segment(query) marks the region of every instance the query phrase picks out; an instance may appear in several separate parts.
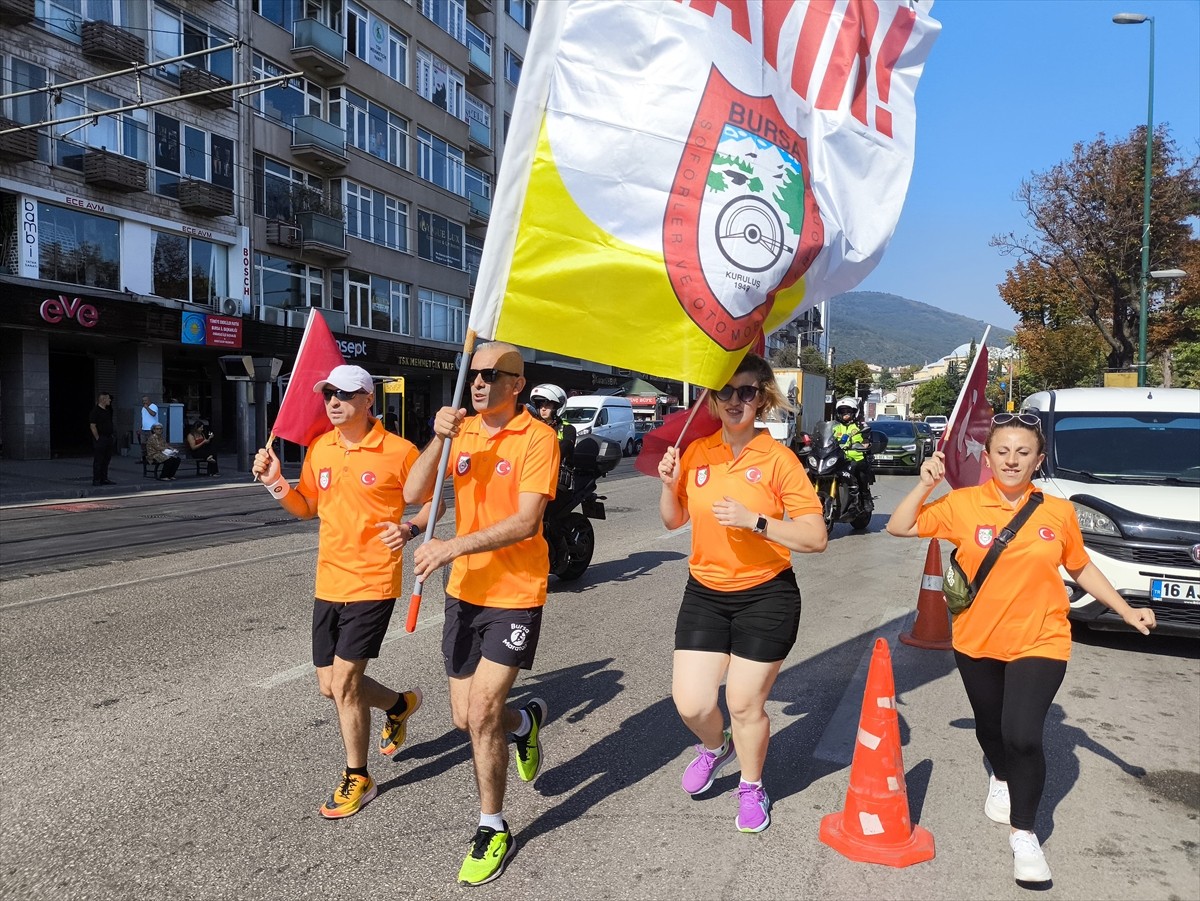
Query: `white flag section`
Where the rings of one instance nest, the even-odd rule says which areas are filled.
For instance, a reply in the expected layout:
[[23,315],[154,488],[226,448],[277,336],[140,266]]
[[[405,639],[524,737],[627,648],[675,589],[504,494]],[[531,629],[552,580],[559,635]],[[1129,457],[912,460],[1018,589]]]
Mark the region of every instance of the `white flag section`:
[[927,15],[932,4],[877,0],[557,0],[539,5],[514,108],[472,306],[470,326],[478,335],[713,387],[722,385],[751,344],[809,307],[857,285],[877,264],[895,228],[909,183],[915,136],[915,88],[940,25]]

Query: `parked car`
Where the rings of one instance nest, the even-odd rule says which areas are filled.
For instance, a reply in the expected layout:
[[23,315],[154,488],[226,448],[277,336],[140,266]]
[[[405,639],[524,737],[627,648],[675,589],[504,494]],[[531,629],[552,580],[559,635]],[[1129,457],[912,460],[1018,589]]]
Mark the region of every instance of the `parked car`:
[[926,457],[924,439],[918,434],[915,423],[902,420],[874,420],[867,423],[867,427],[877,434],[881,434],[887,436],[887,445],[881,453],[874,454],[872,468],[877,471],[900,470],[914,472],[919,470]]
[[634,455],[641,454],[644,433],[662,426],[663,420],[636,419],[634,426],[635,430],[634,443]]
[[937,439],[934,435],[931,428],[927,422],[917,420],[914,424],[918,433],[924,440],[925,456],[927,458],[932,455],[936,447]]
[[561,418],[575,427],[578,440],[588,436],[612,441],[621,447],[625,456],[633,456],[635,429],[631,402],[628,398],[605,395],[582,395],[569,397],[560,413]]
[[929,415],[924,418],[924,422],[928,425],[936,438],[941,439],[947,425],[947,417],[943,415]]
[[[1036,393],[1025,400],[1024,411],[1038,414],[1046,439],[1046,459],[1033,484],[1048,494],[1072,501],[1090,559],[1129,603],[1154,609],[1158,634],[1200,636],[1200,391],[1192,389],[1132,388],[1075,388]],[[1071,618],[1098,629],[1129,629],[1120,619],[1073,582],[1063,569]]]

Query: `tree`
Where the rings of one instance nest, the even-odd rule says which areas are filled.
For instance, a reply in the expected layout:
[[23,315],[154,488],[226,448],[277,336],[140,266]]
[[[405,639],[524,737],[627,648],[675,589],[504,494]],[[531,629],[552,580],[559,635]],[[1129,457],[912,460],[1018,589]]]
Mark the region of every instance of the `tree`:
[[794,343],[789,343],[773,349],[769,357],[769,361],[773,368],[796,368],[798,363],[798,358]]
[[[1109,142],[1103,134],[1089,144],[1077,143],[1070,159],[1022,182],[1017,197],[1034,234],[1020,237],[1013,233],[994,237],[990,244],[1020,258],[1001,290],[1002,297],[1022,316],[1022,326],[1028,331],[1087,324],[1098,334],[1108,370],[1129,369],[1136,361],[1139,323],[1144,160],[1146,132],[1143,125],[1123,140]],[[1154,133],[1150,241],[1151,269],[1175,268],[1191,240],[1189,220],[1200,207],[1200,157],[1184,158],[1163,126]],[[1156,356],[1180,336],[1164,333],[1160,314],[1164,288],[1151,281],[1147,315],[1154,326],[1154,344],[1148,344],[1148,355]],[[1026,277],[1034,279],[1032,286],[1021,284]],[[1076,334],[1071,342],[1082,343],[1082,335]]]
[[829,371],[824,358],[818,349],[811,345],[806,345],[801,350],[799,354],[799,364],[802,369],[813,374],[827,376]]
[[835,396],[835,400],[844,396],[855,396],[856,381],[861,388],[868,386],[873,382],[873,375],[866,362],[861,359],[857,359],[836,367],[833,377],[833,392]]
[[881,392],[886,393],[894,391],[897,385],[897,379],[889,369],[883,369],[877,378],[876,383]]
[[912,406],[913,412],[919,415],[949,415],[953,408],[958,392],[951,387],[946,375],[941,375],[928,380],[917,387],[914,392]]
[[903,367],[897,377],[898,383],[912,380],[915,375],[921,368],[915,365]]

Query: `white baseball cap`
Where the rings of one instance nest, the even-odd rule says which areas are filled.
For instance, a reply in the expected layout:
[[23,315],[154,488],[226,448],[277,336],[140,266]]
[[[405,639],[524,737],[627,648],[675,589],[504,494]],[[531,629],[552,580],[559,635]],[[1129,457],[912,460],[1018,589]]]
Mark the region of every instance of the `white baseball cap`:
[[348,391],[362,391],[373,394],[374,388],[372,376],[362,367],[350,365],[339,365],[332,370],[327,377],[314,385],[314,392],[320,392],[327,387]]

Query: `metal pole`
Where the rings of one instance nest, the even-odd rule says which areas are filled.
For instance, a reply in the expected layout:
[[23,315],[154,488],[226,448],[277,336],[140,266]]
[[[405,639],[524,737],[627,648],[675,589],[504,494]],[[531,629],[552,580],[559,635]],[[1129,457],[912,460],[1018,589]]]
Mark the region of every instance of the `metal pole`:
[[1148,313],[1148,287],[1150,263],[1150,252],[1149,248],[1150,228],[1153,127],[1154,66],[1154,17],[1147,17],[1150,27],[1148,103],[1144,173],[1144,206],[1141,257],[1138,364],[1137,376],[1139,387],[1145,387],[1147,379],[1147,351],[1146,344]]

